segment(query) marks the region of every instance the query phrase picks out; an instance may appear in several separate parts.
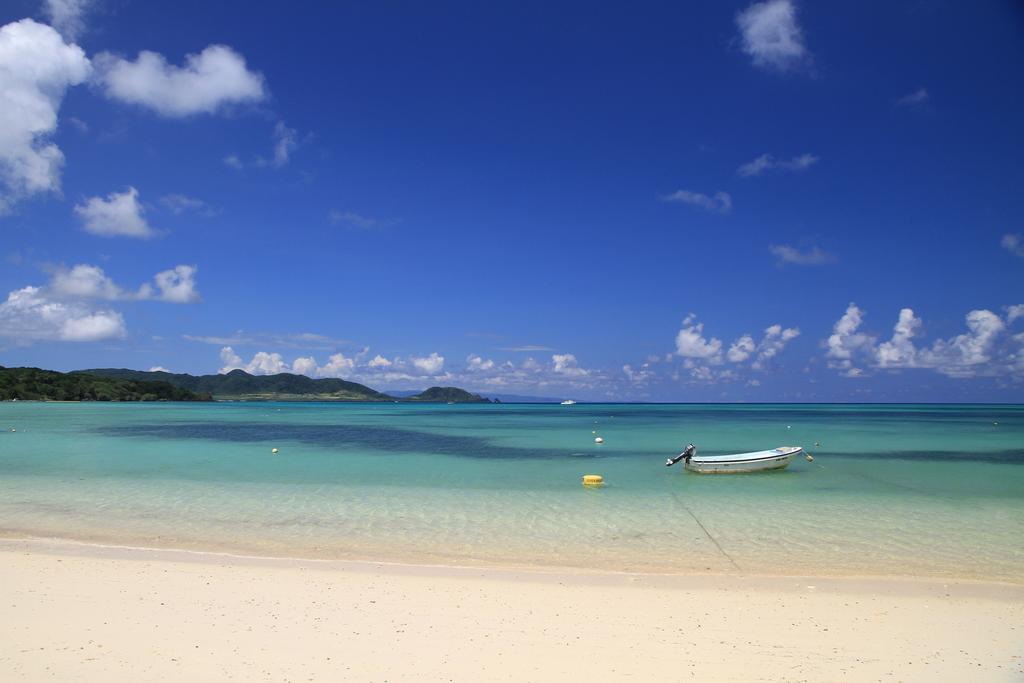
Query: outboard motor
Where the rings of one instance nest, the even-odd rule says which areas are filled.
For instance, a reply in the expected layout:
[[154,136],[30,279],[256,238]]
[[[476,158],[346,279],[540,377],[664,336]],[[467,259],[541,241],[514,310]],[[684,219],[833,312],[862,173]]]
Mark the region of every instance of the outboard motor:
[[693,456],[696,454],[696,449],[695,445],[691,443],[684,450],[684,451],[674,458],[667,459],[666,466],[672,466],[681,460],[685,460],[684,464],[688,464]]

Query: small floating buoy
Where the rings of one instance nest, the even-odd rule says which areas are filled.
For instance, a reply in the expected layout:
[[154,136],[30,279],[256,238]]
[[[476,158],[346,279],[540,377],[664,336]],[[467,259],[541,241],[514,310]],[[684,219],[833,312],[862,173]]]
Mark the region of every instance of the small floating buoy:
[[11,428],[10,430],[12,433],[17,431],[16,430],[15,428]]
[[791,425],[787,425],[786,427],[787,429],[791,429]]
[[604,439],[601,437],[596,437],[594,440],[596,444],[602,444],[604,443]]
[[583,475],[582,480],[582,484],[585,486],[602,486],[604,482],[603,481],[603,477],[600,475],[591,474],[587,475]]
[[280,451],[279,450],[278,448],[272,448],[272,454],[276,454]]
[[998,426],[999,423],[997,422],[993,422],[994,427],[995,426]]
[[814,443],[815,447],[820,447],[820,443],[818,442],[816,442]]
[[805,457],[808,462],[813,462],[814,460],[813,456],[810,453],[806,453]]

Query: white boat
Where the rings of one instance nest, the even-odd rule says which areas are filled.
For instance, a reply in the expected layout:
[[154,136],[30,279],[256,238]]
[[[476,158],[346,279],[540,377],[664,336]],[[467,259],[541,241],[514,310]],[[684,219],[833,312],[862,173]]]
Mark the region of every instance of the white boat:
[[682,458],[686,470],[698,473],[744,473],[785,468],[795,456],[799,455],[803,450],[801,446],[781,446],[774,449],[761,451],[735,454],[703,456],[697,454],[695,447],[687,457],[687,450],[675,459],[671,459],[665,464],[670,465]]
[[572,405],[576,404],[576,401],[572,400],[565,400],[561,402],[561,405]]

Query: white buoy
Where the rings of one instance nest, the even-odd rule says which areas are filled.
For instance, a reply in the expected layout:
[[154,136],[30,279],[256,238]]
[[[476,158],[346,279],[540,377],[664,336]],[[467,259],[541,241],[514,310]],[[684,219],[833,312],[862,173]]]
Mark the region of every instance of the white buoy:
[[602,444],[604,443],[604,439],[601,437],[596,437],[594,441],[598,444]]
[[791,429],[791,425],[787,425],[786,429],[787,427],[787,429]]
[[272,454],[277,454],[278,452],[278,448],[272,448]]
[[813,456],[809,453],[806,453],[806,460],[809,462],[813,462],[814,460]]

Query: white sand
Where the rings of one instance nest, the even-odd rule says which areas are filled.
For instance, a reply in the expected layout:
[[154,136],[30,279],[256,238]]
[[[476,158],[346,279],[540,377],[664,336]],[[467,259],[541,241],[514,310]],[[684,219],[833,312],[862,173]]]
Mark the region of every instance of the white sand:
[[526,681],[603,680],[834,680],[1007,681],[1024,679],[1024,586],[897,579],[816,579],[708,576],[695,577],[535,572],[256,559],[169,551],[113,549],[45,541],[1,541],[0,548],[0,680],[277,680],[281,681],[386,680]]

